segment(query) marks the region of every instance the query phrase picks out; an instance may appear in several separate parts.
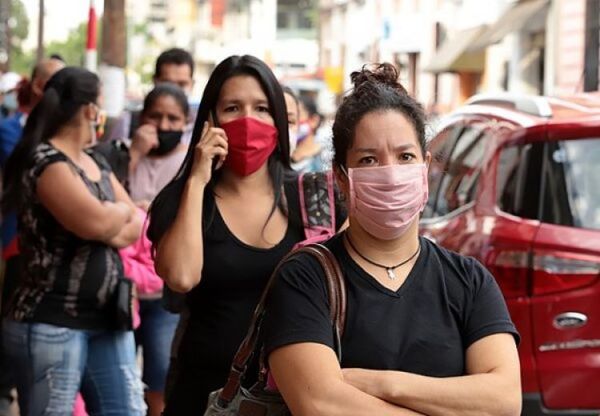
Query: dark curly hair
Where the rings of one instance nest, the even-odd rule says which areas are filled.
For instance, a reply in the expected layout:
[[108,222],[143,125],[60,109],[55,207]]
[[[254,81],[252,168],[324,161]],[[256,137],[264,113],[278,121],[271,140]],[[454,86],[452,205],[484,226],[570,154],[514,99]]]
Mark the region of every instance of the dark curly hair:
[[333,126],[334,163],[338,166],[344,167],[346,163],[347,150],[352,147],[356,127],[360,120],[368,113],[391,110],[400,112],[409,119],[414,126],[423,155],[426,153],[425,113],[422,107],[406,90],[398,81],[398,70],[390,63],[374,64],[372,69],[365,65],[360,71],[356,71],[351,74],[351,79],[354,86],[349,94],[345,96],[336,114]]

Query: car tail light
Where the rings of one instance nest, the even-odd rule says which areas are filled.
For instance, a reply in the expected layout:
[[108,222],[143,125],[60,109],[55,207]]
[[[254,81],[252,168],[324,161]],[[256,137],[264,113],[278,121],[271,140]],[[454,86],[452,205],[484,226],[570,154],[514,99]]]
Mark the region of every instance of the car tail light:
[[600,277],[600,259],[589,256],[583,256],[574,254],[558,252],[540,252],[534,254],[533,263],[533,282],[532,280],[533,295],[542,295],[572,290],[590,285],[597,281]]
[[505,297],[510,298],[532,295],[543,295],[577,289],[593,284],[600,278],[600,259],[590,256],[559,252],[536,252],[532,254],[525,251],[511,250],[493,250],[487,256],[485,265],[495,278]]
[[510,298],[527,296],[529,291],[529,281],[531,268],[529,267],[530,261],[528,252],[524,251],[513,251],[509,250],[497,251],[493,250],[486,256],[485,265],[495,278],[502,292],[506,298]]

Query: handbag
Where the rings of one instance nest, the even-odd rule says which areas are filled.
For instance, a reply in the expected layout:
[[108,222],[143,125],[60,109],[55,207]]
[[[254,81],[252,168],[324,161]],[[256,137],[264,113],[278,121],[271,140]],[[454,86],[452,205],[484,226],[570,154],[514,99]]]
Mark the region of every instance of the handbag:
[[133,304],[135,296],[135,286],[131,280],[119,276],[113,296],[113,306],[115,329],[121,331],[130,331],[134,329],[133,320]]
[[305,242],[318,242],[314,239],[322,238],[321,242],[336,234],[335,188],[332,171],[326,171],[324,172],[317,172],[303,173],[298,177],[298,181],[301,215],[306,239]]
[[[306,253],[317,259],[324,271],[328,295],[332,328],[334,332],[335,348],[339,360],[341,360],[341,337],[345,323],[346,299],[346,293],[345,284],[341,270],[335,257],[325,246],[317,244],[310,244],[295,250],[291,252],[282,259],[271,276],[256,308],[247,334],[239,348],[233,360],[228,380],[223,388],[213,392],[209,395],[207,408],[203,416],[287,416],[291,414],[281,396],[276,390],[267,387],[268,371],[266,367],[263,348],[257,345],[260,333],[260,329],[265,312],[265,302],[278,273],[283,264],[291,258],[301,253]],[[258,354],[259,360],[259,373],[258,380],[250,389],[242,388],[241,382],[246,373],[250,359]]]

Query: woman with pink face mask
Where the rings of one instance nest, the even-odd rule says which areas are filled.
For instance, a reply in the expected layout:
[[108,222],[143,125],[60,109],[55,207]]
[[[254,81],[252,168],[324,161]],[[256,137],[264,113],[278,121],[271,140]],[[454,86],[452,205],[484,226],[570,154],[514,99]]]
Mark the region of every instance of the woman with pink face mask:
[[[286,106],[282,89],[274,75],[264,62],[251,56],[231,56],[217,66],[208,81],[199,108],[191,144],[186,157],[177,175],[158,195],[151,206],[148,234],[155,250],[155,267],[171,290],[185,294],[185,307],[174,341],[176,361],[172,363],[167,383],[165,415],[202,415],[205,409],[209,393],[223,386],[227,378],[232,359],[245,334],[254,309],[271,273],[278,262],[298,242],[304,239],[297,177],[289,167],[290,155]],[[341,224],[345,219],[341,212],[336,212],[336,217]]]
[[432,156],[425,150],[425,126],[422,108],[397,81],[398,73],[391,64],[382,64],[372,70],[364,69],[351,75],[355,88],[344,98],[335,118],[333,137],[335,152],[334,167],[339,186],[346,198],[349,210],[349,228],[326,243],[340,265],[346,284],[347,305],[340,357],[335,354],[336,341],[330,318],[325,274],[313,256],[302,254],[285,263],[278,274],[266,305],[267,314],[263,323],[264,346],[271,373],[292,414],[297,416],[312,415],[519,415],[521,407],[519,365],[517,350],[518,334],[509,316],[503,297],[494,279],[479,262],[444,249],[418,235],[418,220],[428,198],[427,169]]

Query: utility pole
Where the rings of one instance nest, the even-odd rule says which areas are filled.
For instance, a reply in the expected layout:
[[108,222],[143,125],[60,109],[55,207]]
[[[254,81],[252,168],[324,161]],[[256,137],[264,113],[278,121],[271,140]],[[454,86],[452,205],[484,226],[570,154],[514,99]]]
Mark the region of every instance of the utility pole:
[[600,0],[586,0],[585,21],[585,36],[584,59],[584,91],[597,91],[599,83],[599,63],[600,41]]
[[90,0],[89,14],[88,17],[87,38],[86,45],[85,64],[85,68],[93,72],[97,72],[97,47],[96,43],[97,37],[97,20],[95,8],[95,0]]
[[38,28],[38,36],[37,59],[38,62],[42,60],[44,56],[44,25],[45,11],[44,0],[39,0],[39,5]]
[[125,13],[125,0],[104,0],[104,13],[102,21],[102,31],[101,62],[99,68],[99,74],[103,83],[105,100],[104,104],[108,117],[118,117],[124,108],[125,102],[125,74],[124,70],[126,63],[126,36]]

